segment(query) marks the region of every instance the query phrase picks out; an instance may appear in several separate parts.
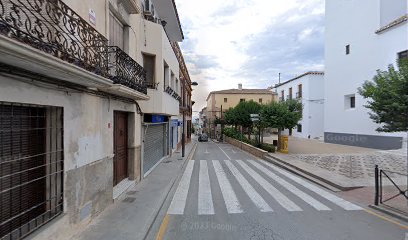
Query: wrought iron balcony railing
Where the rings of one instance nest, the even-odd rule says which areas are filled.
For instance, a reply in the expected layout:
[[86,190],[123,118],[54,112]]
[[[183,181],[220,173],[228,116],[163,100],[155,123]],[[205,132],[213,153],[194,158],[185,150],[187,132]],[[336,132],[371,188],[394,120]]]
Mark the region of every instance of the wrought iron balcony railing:
[[0,0],[0,34],[16,40],[70,63],[85,69],[99,75],[112,80],[116,83],[126,86],[143,93],[147,94],[146,81],[146,74],[143,68],[135,61],[118,47],[109,47],[107,39],[90,25],[70,8],[60,0]]
[[108,77],[108,57],[107,53],[108,45],[108,40],[65,4],[60,0],[0,0],[0,34],[19,41],[37,49],[47,53],[92,72],[105,77]]
[[110,79],[114,81],[114,83],[120,84],[126,86],[143,93],[147,94],[146,75],[146,71],[135,61],[128,55],[118,47],[114,46],[109,47],[109,71]]
[[181,100],[181,96],[178,95],[176,91],[175,91],[169,86],[167,86],[165,92],[172,96],[174,98],[179,101]]

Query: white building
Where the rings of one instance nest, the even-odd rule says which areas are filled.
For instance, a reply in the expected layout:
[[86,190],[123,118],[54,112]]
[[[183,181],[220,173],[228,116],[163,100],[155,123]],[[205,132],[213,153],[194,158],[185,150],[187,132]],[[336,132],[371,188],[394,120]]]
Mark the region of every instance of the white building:
[[377,69],[386,70],[389,64],[395,64],[398,57],[406,57],[408,46],[407,7],[407,0],[350,0],[336,1],[326,1],[325,61],[325,95],[324,128],[326,142],[382,149],[394,149],[401,148],[403,133],[380,133],[375,131],[378,126],[369,118],[368,109],[363,106],[368,102],[360,96],[357,89],[367,80],[371,80],[376,73]]
[[293,136],[305,138],[323,138],[324,94],[324,73],[322,72],[310,71],[312,72],[307,72],[299,76],[274,86],[275,90],[279,97],[280,102],[287,99],[299,99],[302,103],[303,107],[302,114],[303,118],[302,119],[292,133]]

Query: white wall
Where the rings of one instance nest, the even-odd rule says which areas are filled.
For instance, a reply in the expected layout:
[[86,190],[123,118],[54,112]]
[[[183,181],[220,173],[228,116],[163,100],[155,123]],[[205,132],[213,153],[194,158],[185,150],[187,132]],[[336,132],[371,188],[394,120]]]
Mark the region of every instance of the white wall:
[[[368,114],[368,109],[363,106],[368,102],[357,94],[357,88],[361,86],[365,80],[371,80],[376,73],[377,69],[385,70],[389,64],[394,64],[397,57],[397,53],[408,49],[408,31],[406,22],[384,32],[376,35],[375,31],[382,27],[380,19],[380,0],[350,0],[346,1],[326,1],[325,62],[325,95],[324,128],[325,132],[346,133],[373,135],[396,136],[404,136],[400,134],[379,133],[374,130],[379,126],[372,122]],[[349,94],[355,94],[356,100],[356,105],[355,109],[345,109],[344,104],[344,96]],[[345,46],[349,44],[352,52],[348,55],[345,54]]]
[[161,25],[141,19],[141,31],[145,32],[145,38],[147,39],[140,42],[141,50],[142,53],[155,55],[155,82],[158,83],[157,89],[148,89],[148,96],[151,98],[147,101],[140,101],[139,104],[144,113],[154,113],[175,116],[179,114],[179,102],[164,91],[164,61],[169,65],[169,70],[178,76],[179,70],[179,64],[177,58]]
[[302,132],[297,132],[297,128],[293,128],[293,136],[307,138],[310,134],[310,138],[321,138],[323,137],[324,95],[324,75],[309,74],[302,77],[289,82],[282,85],[276,88],[276,90],[280,98],[282,89],[285,93],[285,101],[289,92],[289,88],[293,87],[292,88],[292,98],[295,99],[299,84],[302,84],[302,97],[301,101],[303,106],[302,116],[303,116],[302,120],[298,123],[302,125]]

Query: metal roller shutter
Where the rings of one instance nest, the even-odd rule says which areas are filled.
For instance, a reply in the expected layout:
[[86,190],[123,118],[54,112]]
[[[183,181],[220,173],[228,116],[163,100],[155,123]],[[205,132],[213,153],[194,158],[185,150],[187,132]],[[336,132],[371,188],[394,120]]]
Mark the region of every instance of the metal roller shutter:
[[145,174],[149,172],[166,154],[166,124],[160,124],[156,125],[151,125],[145,126],[144,146],[143,167],[143,173]]

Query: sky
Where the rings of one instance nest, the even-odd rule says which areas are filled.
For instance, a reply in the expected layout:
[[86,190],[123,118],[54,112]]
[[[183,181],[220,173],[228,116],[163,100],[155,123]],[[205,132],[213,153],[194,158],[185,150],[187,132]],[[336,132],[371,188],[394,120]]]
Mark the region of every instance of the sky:
[[244,88],[266,88],[278,83],[278,77],[281,72],[281,81],[290,79],[308,71],[318,71],[324,69],[324,0],[176,0],[177,7],[185,38],[180,45],[187,65],[191,80],[197,82],[199,86],[193,86],[193,93],[192,100],[196,102],[193,108],[193,115],[198,115],[198,111],[206,106],[206,99],[210,91],[235,88],[242,82]]

